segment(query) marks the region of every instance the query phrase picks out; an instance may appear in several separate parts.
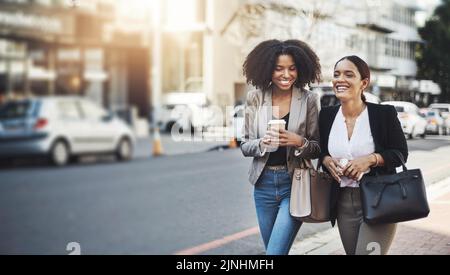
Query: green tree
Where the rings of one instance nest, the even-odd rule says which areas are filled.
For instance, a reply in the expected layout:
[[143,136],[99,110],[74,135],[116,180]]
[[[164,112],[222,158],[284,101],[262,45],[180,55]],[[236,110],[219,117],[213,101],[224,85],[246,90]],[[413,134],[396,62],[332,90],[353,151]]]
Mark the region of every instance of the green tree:
[[426,22],[425,26],[419,29],[420,34],[425,43],[421,44],[417,53],[418,71],[418,79],[429,79],[439,84],[442,91],[440,100],[443,102],[450,102],[450,0],[442,0],[442,4],[436,8],[432,17]]

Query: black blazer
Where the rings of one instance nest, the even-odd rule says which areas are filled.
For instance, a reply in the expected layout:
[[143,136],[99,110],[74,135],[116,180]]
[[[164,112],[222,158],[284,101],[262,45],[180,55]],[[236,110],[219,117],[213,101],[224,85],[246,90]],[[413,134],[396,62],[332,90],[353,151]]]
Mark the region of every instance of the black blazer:
[[[385,163],[384,167],[379,167],[372,169],[368,175],[383,174],[396,174],[396,167],[401,166],[401,162],[392,150],[398,150],[403,156],[406,163],[408,156],[408,149],[405,137],[402,128],[398,119],[396,109],[390,105],[384,105],[367,103],[370,126],[371,131],[375,145],[375,152],[380,154],[383,158]],[[320,142],[321,149],[320,162],[324,157],[329,155],[328,144],[330,132],[337,113],[341,105],[326,107],[322,109],[319,115],[319,120]],[[331,197],[332,213],[332,225],[334,225],[336,216],[336,207],[334,207],[337,201],[338,192],[339,188],[337,188]],[[326,167],[322,166],[324,170],[327,171]]]
[[[369,175],[374,175],[376,171],[379,174],[391,174],[395,173],[395,168],[401,166],[401,163],[397,156],[391,151],[398,150],[403,156],[406,163],[408,156],[408,149],[406,140],[402,128],[398,119],[396,109],[390,105],[384,105],[367,103],[370,126],[371,131],[375,145],[375,152],[380,154],[383,158],[385,162],[384,167],[378,167],[372,170]],[[329,155],[328,146],[328,142],[331,129],[336,116],[341,105],[326,107],[321,110],[319,117],[319,124],[321,153],[320,160]]]

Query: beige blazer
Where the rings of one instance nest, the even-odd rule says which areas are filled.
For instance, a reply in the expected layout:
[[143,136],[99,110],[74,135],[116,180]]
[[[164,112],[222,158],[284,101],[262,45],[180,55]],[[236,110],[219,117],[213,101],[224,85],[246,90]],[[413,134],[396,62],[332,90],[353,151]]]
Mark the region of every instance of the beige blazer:
[[[301,148],[287,147],[287,165],[291,178],[295,168],[300,166],[300,161],[302,158],[309,159],[314,159],[318,158],[320,153],[318,120],[319,112],[319,103],[317,95],[309,91],[294,88],[291,103],[288,130],[297,133],[307,139],[306,145]],[[263,91],[259,90],[253,90],[248,93],[245,108],[245,123],[242,136],[241,149],[245,157],[253,157],[253,161],[249,170],[249,180],[251,184],[255,184],[262,173],[269,157],[269,153],[265,153],[261,152],[260,143],[262,138],[266,133],[268,121],[272,118],[272,90]]]

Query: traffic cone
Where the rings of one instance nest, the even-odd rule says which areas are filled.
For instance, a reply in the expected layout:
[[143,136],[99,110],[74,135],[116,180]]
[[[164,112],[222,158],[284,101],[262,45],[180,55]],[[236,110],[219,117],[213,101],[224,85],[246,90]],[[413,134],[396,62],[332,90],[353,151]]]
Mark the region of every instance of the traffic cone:
[[236,138],[232,138],[229,143],[229,148],[231,149],[238,148],[237,138],[236,140]]
[[161,139],[160,132],[158,127],[157,126],[154,130],[153,135],[153,151],[152,155],[156,157],[159,156],[163,155],[163,151]]

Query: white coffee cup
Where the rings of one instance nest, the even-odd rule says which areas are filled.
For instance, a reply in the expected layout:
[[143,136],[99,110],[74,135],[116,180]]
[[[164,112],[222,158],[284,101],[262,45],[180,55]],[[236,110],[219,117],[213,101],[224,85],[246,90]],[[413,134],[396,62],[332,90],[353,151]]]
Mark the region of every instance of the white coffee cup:
[[270,120],[268,123],[268,125],[267,130],[276,133],[276,136],[271,138],[271,144],[267,145],[266,146],[266,152],[273,152],[277,151],[279,147],[278,142],[279,144],[279,139],[278,134],[281,129],[285,129],[286,127],[286,121],[284,120]]

